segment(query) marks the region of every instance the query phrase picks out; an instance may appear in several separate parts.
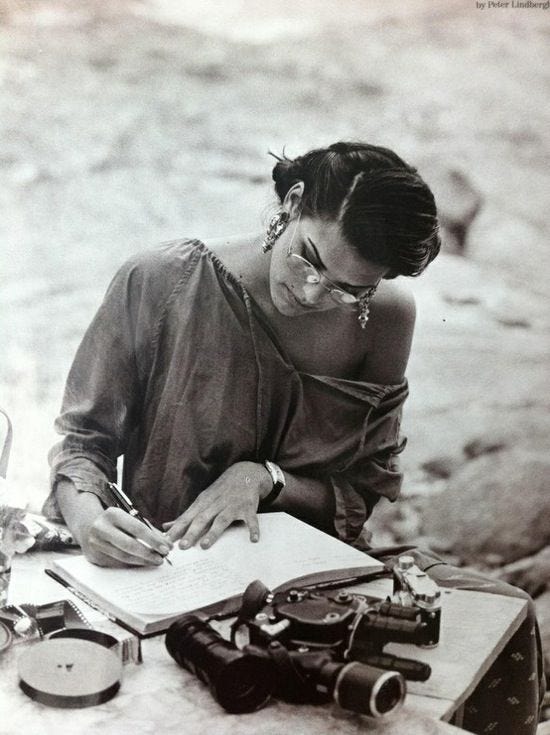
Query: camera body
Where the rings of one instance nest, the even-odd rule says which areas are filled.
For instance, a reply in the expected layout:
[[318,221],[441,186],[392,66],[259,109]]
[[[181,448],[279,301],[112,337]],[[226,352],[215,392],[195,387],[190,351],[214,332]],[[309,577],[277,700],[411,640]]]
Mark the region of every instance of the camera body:
[[250,644],[263,649],[276,643],[286,649],[303,653],[326,651],[337,661],[356,661],[385,669],[394,669],[410,680],[426,680],[429,676],[429,667],[424,664],[384,653],[384,648],[389,642],[408,643],[423,647],[436,646],[439,640],[441,612],[440,607],[440,593],[437,585],[413,564],[408,566],[408,557],[394,569],[394,591],[392,597],[382,601],[347,590],[323,590],[307,588],[298,588],[272,593],[256,580],[245,591],[237,626],[247,626]]
[[[389,642],[410,643],[420,646],[432,646],[438,643],[440,622],[439,589],[415,564],[411,557],[400,557],[393,572],[393,595],[383,601],[344,589],[326,589],[326,584],[298,587],[272,592],[257,579],[248,586],[243,594],[241,608],[232,626],[231,641],[226,641],[206,622],[189,614],[175,623],[167,633],[166,646],[173,658],[208,684],[217,701],[230,712],[251,711],[261,706],[272,696],[294,703],[319,703],[334,700],[343,708],[373,716],[381,716],[399,707],[405,696],[405,679],[424,681],[431,675],[430,666],[421,662],[389,654],[383,650]],[[240,647],[235,642],[245,632],[249,641]]]

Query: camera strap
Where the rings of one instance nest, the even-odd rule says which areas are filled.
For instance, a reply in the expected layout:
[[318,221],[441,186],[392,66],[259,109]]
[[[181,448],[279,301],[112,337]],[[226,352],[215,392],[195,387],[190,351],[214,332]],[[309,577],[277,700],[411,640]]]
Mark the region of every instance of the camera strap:
[[[344,568],[314,573],[294,578],[285,582],[274,589],[273,593],[282,592],[295,588],[314,590],[344,587],[374,580],[392,574],[386,569],[373,571],[372,567],[355,567],[351,568]],[[194,611],[209,620],[223,620],[237,616],[241,609],[242,596],[239,595]]]
[[282,592],[297,587],[311,590],[336,588],[349,586],[374,580],[389,575],[388,569],[373,571],[371,567],[353,567],[314,573],[295,578],[284,583],[275,588],[273,592]]

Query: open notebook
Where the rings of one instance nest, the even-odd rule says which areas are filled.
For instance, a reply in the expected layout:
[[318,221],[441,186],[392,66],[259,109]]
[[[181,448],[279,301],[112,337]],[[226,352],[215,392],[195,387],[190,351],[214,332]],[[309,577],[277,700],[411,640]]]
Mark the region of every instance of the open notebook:
[[93,565],[82,556],[61,557],[52,564],[52,575],[89,604],[114,618],[140,635],[149,635],[162,632],[183,614],[242,594],[249,583],[259,578],[270,590],[296,577],[332,570],[345,570],[340,576],[383,570],[383,565],[377,560],[283,512],[259,515],[260,541],[254,544],[249,541],[248,529],[242,524],[230,527],[208,551],[197,547],[183,551],[176,547],[169,553],[173,566],[166,564],[152,568],[106,568]]

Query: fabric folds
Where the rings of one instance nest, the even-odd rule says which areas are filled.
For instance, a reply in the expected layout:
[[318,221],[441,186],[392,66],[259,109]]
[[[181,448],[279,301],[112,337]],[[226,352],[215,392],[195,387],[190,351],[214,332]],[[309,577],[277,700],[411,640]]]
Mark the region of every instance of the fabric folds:
[[289,472],[324,480],[333,488],[336,504],[335,533],[347,542],[364,545],[363,525],[381,495],[394,501],[402,485],[397,456],[405,445],[400,436],[401,409],[408,392],[406,380],[399,385],[384,385],[302,373],[295,369],[276,341],[255,302],[219,259],[199,241],[181,240],[138,255],[122,266],[110,285],[103,302],[82,341],[69,374],[61,412],[55,427],[63,438],[50,452],[52,491],[43,508],[46,515],[59,517],[54,488],[61,477],[69,477],[80,491],[96,493],[106,506],[111,502],[104,483],[115,479],[118,456],[124,455],[123,486],[138,508],[159,525],[176,517],[231,464],[243,460],[262,461],[268,457]]

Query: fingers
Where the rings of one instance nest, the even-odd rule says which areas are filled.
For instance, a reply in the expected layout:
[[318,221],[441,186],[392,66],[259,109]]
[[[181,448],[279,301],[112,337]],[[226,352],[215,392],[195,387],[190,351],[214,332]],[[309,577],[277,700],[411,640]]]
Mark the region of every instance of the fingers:
[[255,543],[259,541],[260,535],[259,522],[257,514],[255,512],[250,514],[244,519],[249,529],[249,534],[251,542]]
[[[211,546],[233,522],[232,516],[226,513],[220,513],[211,524],[210,528],[205,531],[205,534],[200,542],[200,546],[205,549]],[[197,540],[194,536],[193,523],[188,530],[185,536],[182,540],[182,544],[187,541],[191,546]]]
[[188,509],[178,518],[163,526],[169,539],[174,542],[178,540],[180,548],[188,548],[199,542],[204,549],[210,547],[233,521],[244,520],[249,528],[250,538],[254,541],[259,539],[259,528],[256,512],[265,476],[265,468],[252,462],[238,462],[231,466],[208,487],[200,493]]
[[258,518],[255,511],[236,512],[225,509],[214,515],[206,511],[200,512],[193,516],[188,509],[182,516],[172,523],[166,535],[170,540],[175,542],[179,539],[179,547],[183,549],[190,548],[200,541],[200,547],[206,549],[213,545],[228,527],[236,521],[244,520],[249,529],[249,534],[251,542],[258,542],[260,534]]
[[160,554],[165,555],[169,553],[171,547],[171,543],[164,533],[155,528],[151,528],[132,516],[115,508],[109,508],[105,513],[108,519],[118,528],[125,533],[145,543]]
[[205,512],[199,512],[195,516],[191,516],[186,513],[180,518],[168,532],[169,538],[174,538],[173,534],[177,533],[176,538],[180,538],[179,545],[183,549],[192,547],[198,540],[202,538],[201,546],[205,548],[211,545],[210,538],[211,537],[210,530],[215,525],[217,520],[220,519],[214,530],[215,537],[218,537],[232,521],[232,518],[224,525],[224,517],[222,513],[217,514],[213,519],[211,513]]
[[192,505],[191,508],[174,521],[170,522],[171,524],[166,531],[167,538],[173,543],[182,537],[187,529],[193,518],[191,511]]
[[148,528],[142,523],[120,509],[114,508],[109,508],[96,519],[88,531],[83,549],[87,557],[95,563],[105,566],[143,566],[160,565],[170,550],[170,543],[160,531]]

